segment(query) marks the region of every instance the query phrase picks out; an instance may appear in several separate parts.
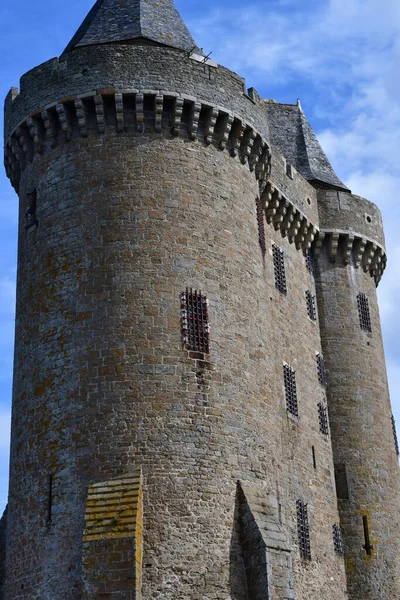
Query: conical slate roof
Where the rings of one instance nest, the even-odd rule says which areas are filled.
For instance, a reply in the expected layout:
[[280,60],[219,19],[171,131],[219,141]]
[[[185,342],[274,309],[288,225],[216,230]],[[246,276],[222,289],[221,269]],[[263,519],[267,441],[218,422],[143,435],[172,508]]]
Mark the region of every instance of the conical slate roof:
[[199,51],[190,33],[174,5],[173,0],[98,0],[95,4],[66,48],[64,52],[68,52],[77,47],[92,45],[125,42],[133,41],[142,38],[157,43],[181,49],[189,52],[194,46]]
[[299,102],[295,105],[281,104],[269,101],[266,103],[271,141],[285,157],[288,163],[292,164],[303,177],[311,182],[319,182],[339,189],[348,191],[348,189],[337,176],[332,167],[309,123],[303,111]]

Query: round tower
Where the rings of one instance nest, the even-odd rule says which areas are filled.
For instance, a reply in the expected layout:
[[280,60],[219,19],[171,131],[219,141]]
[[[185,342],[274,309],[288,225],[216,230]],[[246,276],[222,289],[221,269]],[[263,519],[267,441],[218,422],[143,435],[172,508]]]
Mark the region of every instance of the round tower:
[[334,190],[319,190],[321,229],[317,246],[317,291],[321,328],[321,336],[327,372],[328,400],[339,507],[346,547],[346,562],[350,598],[356,600],[374,600],[380,598],[400,598],[399,521],[400,486],[397,439],[390,405],[376,291],[386,260],[381,216],[377,207],[363,198]]
[[[346,190],[331,169],[298,105],[280,105],[262,100],[254,89],[246,91],[242,78],[207,58],[197,46],[170,0],[98,0],[62,55],[26,73],[5,101],[6,170],[20,198],[15,364],[5,580],[2,600],[151,600],[294,600],[347,600],[347,592],[322,355],[326,355],[334,395],[334,353],[329,347],[329,321],[323,278],[332,276],[331,263],[321,257],[318,284],[325,345],[322,349],[310,248],[329,239],[320,223],[322,200],[315,181]],[[353,239],[351,249],[378,279],[384,250]],[[368,347],[380,358],[376,381],[383,376],[380,337]],[[379,500],[380,516],[367,522],[373,546],[376,523],[386,520]],[[332,433],[338,441],[341,430],[333,415]],[[372,278],[360,269],[355,275],[371,285]],[[384,469],[395,469],[395,458],[390,455]],[[390,550],[380,573],[389,573]],[[372,389],[365,374],[365,386],[372,404]],[[370,600],[382,598],[374,586]]]

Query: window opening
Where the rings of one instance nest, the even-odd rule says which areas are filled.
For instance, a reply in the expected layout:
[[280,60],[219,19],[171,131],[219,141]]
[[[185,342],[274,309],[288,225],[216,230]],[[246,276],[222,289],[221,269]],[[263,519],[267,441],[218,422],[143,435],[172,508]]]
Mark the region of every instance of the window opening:
[[334,549],[337,554],[342,555],[344,554],[344,549],[342,531],[340,525],[334,523],[333,528],[333,535]]
[[287,290],[286,278],[284,260],[284,252],[280,247],[275,244],[274,243],[272,247],[273,251],[274,272],[275,278],[275,286],[281,293],[286,294]]
[[373,546],[370,543],[370,534],[369,529],[368,516],[364,515],[362,518],[363,522],[363,526],[364,536],[365,543],[363,547],[366,552],[367,555],[372,555]]
[[206,353],[209,353],[209,334],[208,311],[208,302],[206,297],[202,295],[200,291],[187,288],[185,292],[181,294],[181,321],[183,342],[188,350]]
[[284,364],[283,368],[284,374],[285,397],[286,399],[286,407],[288,411],[295,416],[298,416],[298,405],[297,396],[296,377],[294,369],[288,364]]
[[361,329],[368,332],[372,332],[372,329],[370,313],[368,296],[364,293],[360,292],[357,297],[358,308],[359,316],[359,320]]
[[313,257],[311,249],[307,249],[305,253],[305,260],[307,269],[311,275],[315,276],[315,266]]
[[265,228],[264,217],[264,212],[260,198],[256,197],[257,224],[258,222],[258,235],[259,243],[262,253],[265,254],[266,252]]
[[319,427],[322,434],[327,435],[329,434],[328,421],[327,409],[325,405],[321,402],[319,402],[318,405]]
[[308,506],[300,498],[296,503],[297,513],[298,537],[300,553],[301,557],[308,560],[311,560],[311,554],[310,537],[308,515]]
[[53,476],[51,473],[48,477],[48,496],[47,517],[47,522],[51,522],[52,518],[53,495]]
[[327,384],[326,374],[325,363],[323,357],[320,353],[316,353],[317,369],[319,383],[324,386],[328,385]]
[[315,296],[313,296],[310,290],[306,290],[305,294],[306,296],[306,300],[307,312],[309,317],[312,321],[316,321],[316,309]]
[[37,199],[37,192],[35,188],[33,191],[27,193],[28,200],[27,207],[25,213],[25,229],[27,230],[37,225],[36,213]]
[[398,457],[400,453],[396,427],[394,416],[392,414],[391,419],[392,427],[394,439],[396,453]]
[[313,466],[316,471],[317,466],[316,461],[316,457],[315,448],[316,447],[312,446],[312,452]]

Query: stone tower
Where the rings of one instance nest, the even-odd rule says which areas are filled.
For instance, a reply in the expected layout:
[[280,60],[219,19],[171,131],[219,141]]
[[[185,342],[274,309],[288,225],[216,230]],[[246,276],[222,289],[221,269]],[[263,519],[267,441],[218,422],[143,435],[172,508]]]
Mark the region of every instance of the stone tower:
[[300,107],[261,99],[239,76],[203,56],[170,0],[98,0],[62,55],[26,73],[5,103],[5,165],[20,202],[17,314],[9,503],[1,524],[1,600],[400,600],[399,518],[400,483],[375,290],[386,263],[381,218],[377,207],[350,192],[335,175]]

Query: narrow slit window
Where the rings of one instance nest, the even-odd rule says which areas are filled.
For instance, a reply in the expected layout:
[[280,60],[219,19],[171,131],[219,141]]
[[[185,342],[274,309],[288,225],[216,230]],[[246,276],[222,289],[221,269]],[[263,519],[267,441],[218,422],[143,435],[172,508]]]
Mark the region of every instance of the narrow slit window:
[[363,526],[364,538],[365,543],[363,547],[367,555],[372,555],[373,546],[371,545],[370,540],[369,524],[368,520],[368,516],[364,515],[362,518],[363,522]]
[[275,286],[281,293],[286,294],[287,292],[286,276],[285,271],[284,257],[284,253],[282,249],[277,245],[273,244],[272,248],[273,252],[274,271],[275,279]]
[[304,501],[300,499],[296,501],[297,514],[298,537],[300,553],[301,557],[307,560],[311,560],[311,553],[310,536],[308,514],[308,506],[303,502]]
[[311,249],[307,249],[305,253],[305,260],[307,269],[310,274],[314,276],[315,274],[315,266],[313,257]]
[[28,230],[37,225],[38,223],[36,216],[37,198],[37,192],[35,188],[33,191],[27,193],[28,200],[27,205],[25,213],[25,229]]
[[297,398],[296,375],[294,370],[289,364],[284,364],[283,368],[286,405],[287,411],[294,415],[294,416],[298,416],[298,403]]
[[317,371],[319,383],[323,386],[327,385],[326,373],[325,364],[323,357],[320,353],[316,353]]
[[399,456],[400,452],[397,434],[396,425],[395,420],[393,415],[392,414],[391,419],[392,427],[394,439],[395,448],[397,456]]
[[209,353],[209,333],[208,310],[208,302],[206,297],[196,290],[187,288],[186,292],[181,294],[181,321],[183,342],[188,350],[198,352]]
[[316,455],[315,448],[316,447],[312,446],[312,457],[313,463],[313,467],[316,471],[317,466],[316,461]]
[[309,317],[312,321],[316,321],[316,309],[315,296],[313,296],[310,290],[306,290],[305,294],[306,296],[306,300],[307,312]]
[[318,405],[319,426],[320,432],[324,435],[328,435],[329,433],[328,420],[328,415],[326,406],[321,402],[319,402]]
[[370,313],[368,296],[364,293],[360,292],[357,297],[358,310],[359,314],[359,318],[360,326],[362,330],[368,332],[372,332],[372,329]]
[[256,197],[257,224],[258,222],[258,235],[259,243],[262,253],[265,254],[266,252],[265,226],[264,219],[264,212],[260,198]]
[[47,513],[47,521],[49,524],[52,520],[53,497],[53,474],[48,475],[48,492]]
[[344,554],[344,549],[342,531],[340,525],[334,523],[333,528],[333,537],[334,549],[337,554],[342,555]]

